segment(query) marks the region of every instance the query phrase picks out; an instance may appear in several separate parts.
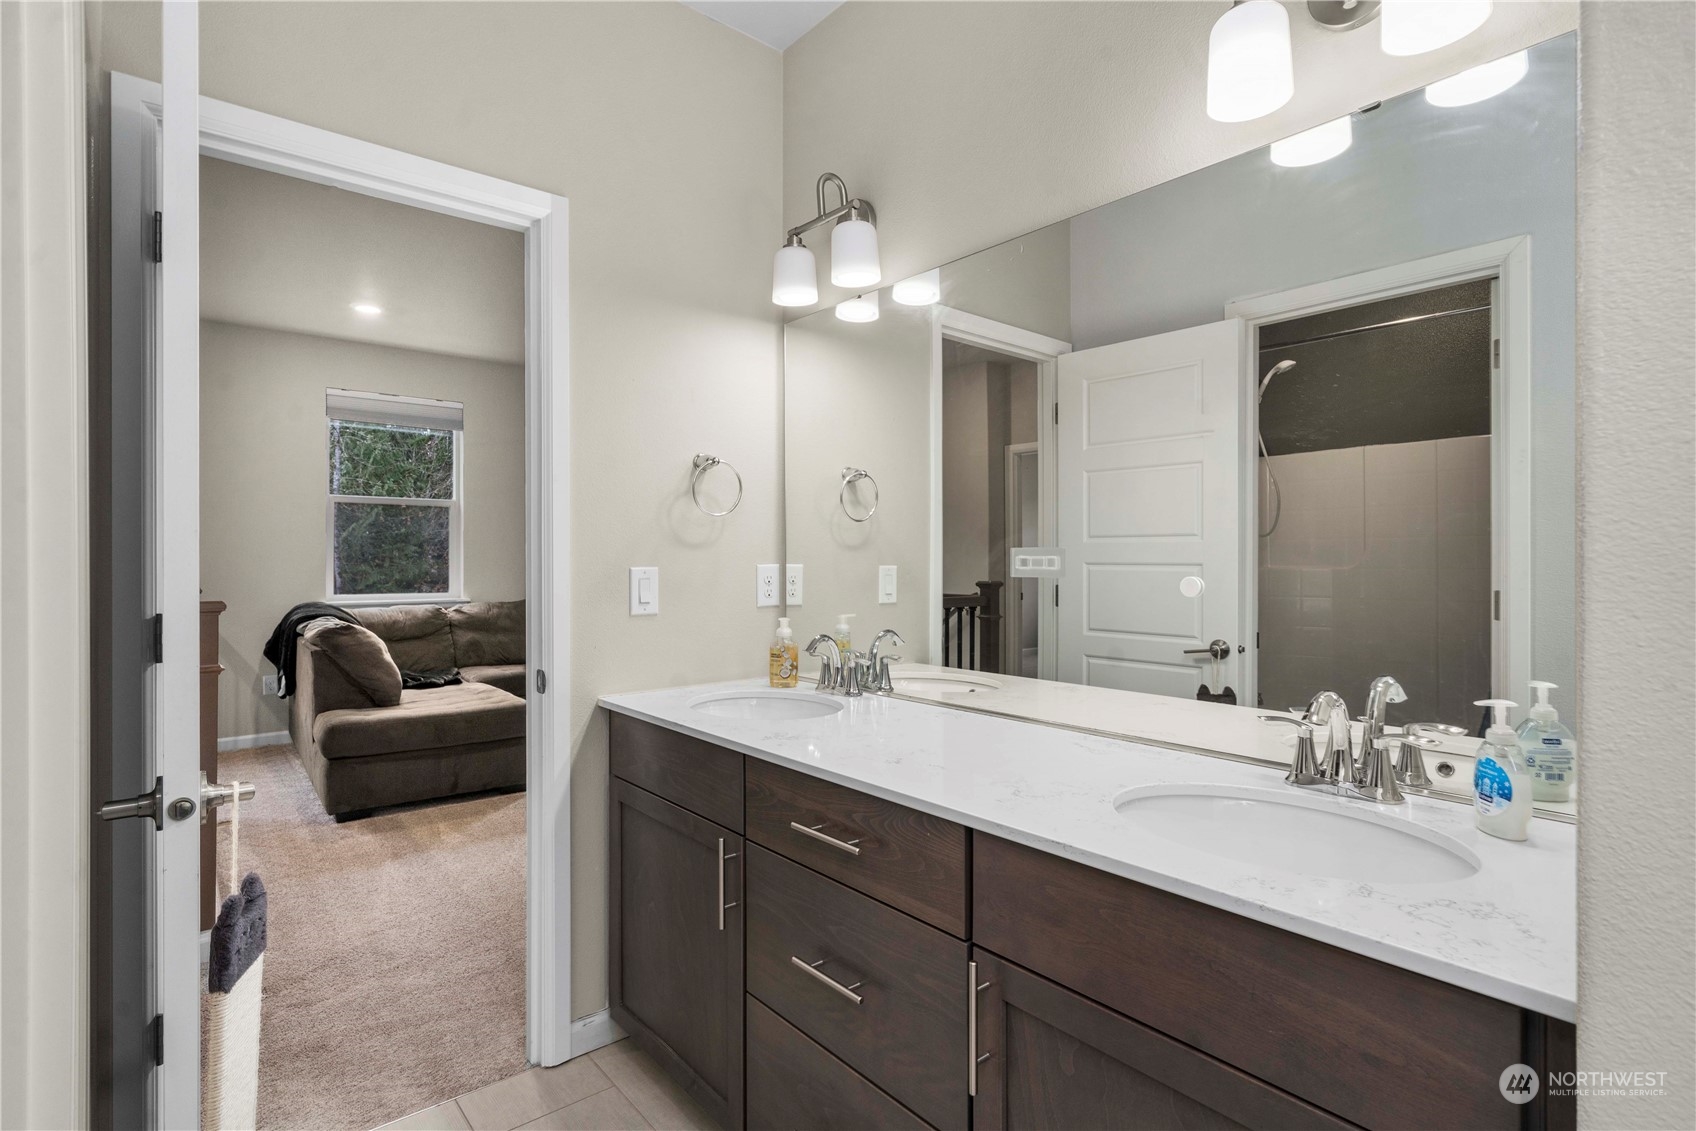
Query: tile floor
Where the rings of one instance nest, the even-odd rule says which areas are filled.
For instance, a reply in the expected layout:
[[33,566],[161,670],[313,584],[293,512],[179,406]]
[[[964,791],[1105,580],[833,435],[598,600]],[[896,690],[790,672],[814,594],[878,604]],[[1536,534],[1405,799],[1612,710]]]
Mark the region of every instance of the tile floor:
[[554,1068],[535,1068],[395,1121],[377,1131],[511,1131],[518,1128],[565,1131],[718,1131],[718,1125],[646,1055],[625,1039]]

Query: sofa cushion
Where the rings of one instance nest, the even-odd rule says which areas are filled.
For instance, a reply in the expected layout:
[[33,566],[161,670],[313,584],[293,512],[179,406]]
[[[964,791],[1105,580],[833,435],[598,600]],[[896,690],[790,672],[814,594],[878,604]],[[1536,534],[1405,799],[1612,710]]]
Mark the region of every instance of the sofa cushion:
[[399,704],[391,707],[326,711],[315,718],[312,733],[319,753],[324,759],[357,758],[521,738],[525,732],[525,701],[484,683],[464,683],[436,689],[402,691]]
[[395,663],[401,670],[418,672],[446,670],[456,667],[451,631],[445,610],[439,605],[397,605],[354,610],[359,620],[385,642]]
[[456,665],[461,668],[481,666],[523,664],[525,660],[525,601],[471,602],[446,608],[446,617],[451,627]]
[[393,707],[401,701],[401,674],[383,641],[368,628],[327,617],[308,623],[300,635],[316,648],[319,661],[331,664],[372,707]]
[[460,669],[460,675],[464,680],[492,685],[504,691],[522,698],[526,696],[526,669],[524,664],[503,664],[501,665],[474,665]]

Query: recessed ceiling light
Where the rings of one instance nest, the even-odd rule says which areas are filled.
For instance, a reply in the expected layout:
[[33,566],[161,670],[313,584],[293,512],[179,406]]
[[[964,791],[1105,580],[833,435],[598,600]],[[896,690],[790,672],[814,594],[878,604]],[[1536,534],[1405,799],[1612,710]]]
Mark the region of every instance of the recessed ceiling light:
[[367,316],[376,316],[383,313],[383,308],[377,305],[370,303],[358,302],[351,304],[351,308],[357,313]]

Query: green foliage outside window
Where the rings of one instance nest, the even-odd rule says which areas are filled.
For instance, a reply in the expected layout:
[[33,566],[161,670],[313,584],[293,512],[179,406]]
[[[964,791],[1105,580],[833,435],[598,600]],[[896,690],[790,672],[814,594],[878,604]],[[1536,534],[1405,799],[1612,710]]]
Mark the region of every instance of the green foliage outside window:
[[[450,583],[450,509],[442,506],[336,502],[333,522],[335,591],[339,595],[448,593]],[[409,428],[330,420],[330,492],[335,495],[448,500],[453,498],[453,431]]]

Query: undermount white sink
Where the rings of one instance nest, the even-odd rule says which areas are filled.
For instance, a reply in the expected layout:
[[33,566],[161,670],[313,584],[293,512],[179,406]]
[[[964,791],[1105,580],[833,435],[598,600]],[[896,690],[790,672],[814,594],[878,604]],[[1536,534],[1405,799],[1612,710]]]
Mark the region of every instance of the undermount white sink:
[[999,689],[1001,685],[998,681],[979,675],[961,672],[937,671],[926,671],[903,674],[898,668],[891,672],[895,691],[911,693],[971,693],[983,690]]
[[1160,785],[1125,790],[1112,800],[1116,811],[1142,829],[1180,845],[1247,864],[1314,876],[1369,882],[1430,883],[1463,879],[1476,873],[1482,864],[1477,856],[1456,839],[1369,807],[1367,803],[1307,793],[1291,787],[1287,792],[1243,786],[1207,785]]
[[695,710],[714,716],[739,719],[774,721],[789,721],[821,718],[838,714],[842,709],[842,704],[813,692],[765,691],[754,690],[712,694],[693,700],[690,705]]

